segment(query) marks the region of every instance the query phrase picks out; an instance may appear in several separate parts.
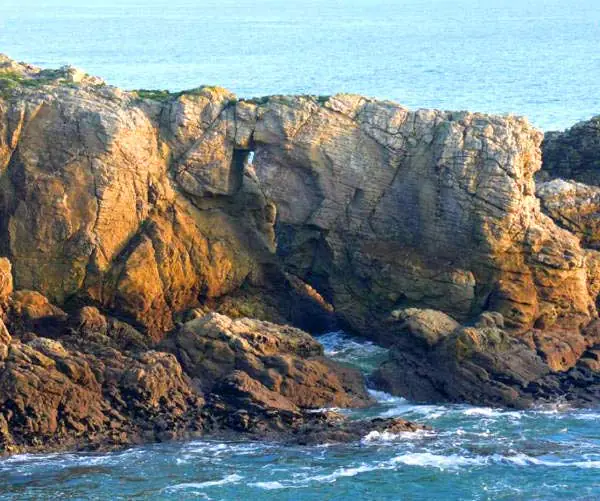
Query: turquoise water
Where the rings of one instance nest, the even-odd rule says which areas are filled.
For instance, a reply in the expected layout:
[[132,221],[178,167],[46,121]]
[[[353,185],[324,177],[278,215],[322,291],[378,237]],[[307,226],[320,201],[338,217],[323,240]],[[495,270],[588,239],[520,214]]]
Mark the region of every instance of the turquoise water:
[[[527,411],[514,411],[458,405],[416,405],[383,393],[373,392],[380,404],[367,411],[349,412],[352,418],[372,416],[401,416],[431,425],[435,431],[400,435],[366,435],[360,443],[312,447],[280,446],[274,443],[200,441],[139,447],[112,454],[77,454],[21,455],[0,461],[0,498],[5,499],[116,499],[309,500],[537,500],[600,500],[600,412],[596,410],[573,410],[557,407]],[[355,341],[339,332],[321,338],[331,356],[369,369],[385,354],[382,349]]]
[[290,2],[278,0],[0,0],[0,50],[16,58],[47,67],[71,63],[124,88],[167,88],[175,90],[206,84],[219,84],[244,97],[277,93],[302,93],[327,94],[343,91],[396,100],[412,108],[429,107],[523,114],[542,129],[564,128],[600,112],[600,1],[592,0],[297,0]]

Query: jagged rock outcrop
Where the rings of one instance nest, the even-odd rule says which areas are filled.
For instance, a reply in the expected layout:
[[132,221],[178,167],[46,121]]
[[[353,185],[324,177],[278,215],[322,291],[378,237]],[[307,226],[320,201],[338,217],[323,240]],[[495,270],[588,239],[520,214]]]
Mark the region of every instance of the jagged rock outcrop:
[[168,337],[161,346],[166,350],[174,353],[188,374],[195,378],[204,392],[209,393],[217,382],[227,377],[235,371],[240,371],[248,377],[258,381],[270,391],[280,395],[279,399],[289,399],[289,407],[316,408],[331,406],[342,407],[359,407],[374,403],[366,391],[361,374],[351,369],[345,368],[325,358],[322,346],[306,333],[296,328],[280,326],[247,318],[235,320],[219,314],[213,313],[188,322]]
[[[209,87],[156,100],[122,92],[82,75],[75,81],[69,71],[49,73],[12,63],[10,69],[27,83],[6,94],[1,108],[3,172],[0,193],[5,252],[12,260],[17,287],[41,291],[59,306],[74,296],[126,315],[157,339],[174,326],[174,314],[238,289],[244,283],[265,284],[265,268],[273,264],[274,224],[277,219],[278,252],[287,270],[308,282],[334,306],[338,316],[359,332],[374,328],[395,309],[412,306],[436,308],[463,320],[486,309],[502,312],[509,326],[526,331],[549,309],[557,310],[557,319],[578,327],[595,314],[594,298],[588,292],[584,255],[576,239],[541,214],[534,193],[533,175],[539,168],[541,134],[519,118],[419,110],[413,113],[396,104],[343,95],[321,100],[308,97],[274,97],[256,101],[238,101],[225,90]],[[247,152],[254,151],[253,165],[245,167]]]
[[[535,322],[532,329],[517,337],[508,335],[501,320],[483,317],[492,314],[485,312],[472,326],[443,329],[443,342],[429,343],[429,350],[417,349],[411,341],[433,331],[435,341],[439,338],[442,313],[402,310],[395,315],[395,320],[402,317],[403,323],[394,322],[390,325],[399,333],[390,358],[373,376],[383,388],[421,400],[443,399],[525,406],[535,401],[560,399],[580,404],[597,404],[600,397],[598,320],[593,320],[581,330],[559,320],[560,311],[550,306]],[[600,277],[599,227],[600,193],[598,172],[600,159],[600,133],[598,117],[587,122],[583,122],[562,133],[549,133],[544,137],[542,170],[536,173],[537,184],[536,193],[541,202],[541,209],[559,226],[578,238],[581,246],[588,278],[588,291],[591,299],[597,301]]]
[[[237,289],[243,282],[260,283],[262,266],[273,244],[273,209],[250,177],[242,183],[242,165],[232,159],[233,148],[221,151],[208,137],[225,138],[221,131],[233,122],[232,95],[221,89],[205,88],[164,103],[141,99],[136,93],[125,93],[84,76],[75,80],[68,70],[49,72],[11,64],[7,74],[4,62],[4,81],[17,81],[16,89],[4,92],[0,105],[0,201],[2,252],[11,258],[17,288],[40,291],[59,306],[75,296],[130,317],[156,339],[174,326],[172,314],[199,304],[199,298],[217,297]],[[196,172],[204,184],[202,190],[189,188]],[[235,178],[225,191],[218,177]],[[218,162],[199,156],[206,149]],[[215,173],[203,178],[202,169]]]
[[[0,62],[0,254],[9,257],[13,268],[0,260],[0,302],[10,332],[0,340],[0,353],[7,361],[12,349],[43,351],[29,345],[42,336],[64,344],[65,357],[104,358],[110,349],[139,368],[175,363],[182,378],[154,384],[138,398],[156,401],[155,388],[170,388],[187,428],[198,416],[184,404],[188,398],[205,398],[202,425],[264,431],[274,411],[283,427],[303,422],[303,407],[364,404],[368,399],[356,374],[323,360],[316,345],[306,351],[288,343],[303,335],[247,320],[235,321],[214,315],[204,317],[210,311],[288,322],[314,330],[330,327],[336,319],[357,333],[377,339],[392,347],[392,357],[375,378],[394,391],[417,398],[523,405],[538,397],[553,398],[586,380],[572,374],[585,359],[586,370],[595,375],[597,297],[600,290],[600,253],[594,249],[593,195],[587,213],[552,202],[552,187],[546,189],[543,214],[533,180],[540,167],[542,134],[521,118],[429,110],[410,111],[397,104],[347,94],[328,97],[280,96],[241,101],[224,89],[205,87],[175,94],[148,91],[124,92],[72,68],[42,70],[1,57]],[[97,394],[119,395],[137,390],[98,381]],[[591,158],[595,140],[575,142],[556,140],[582,150],[582,158]],[[89,353],[68,331],[103,350]],[[43,379],[58,379],[53,364],[45,364]],[[177,357],[150,354],[159,347]]]
[[559,179],[572,180],[591,185],[600,186],[600,115],[589,120],[578,123],[566,131],[560,132],[550,132],[546,133],[542,147],[543,151],[543,169],[537,174],[538,181],[547,181],[553,179]]
[[463,321],[486,309],[503,313],[507,325],[517,330],[526,331],[549,309],[557,310],[557,321],[577,328],[595,315],[594,300],[587,289],[584,254],[576,238],[559,228],[539,210],[532,176],[540,167],[540,134],[521,119],[492,117],[478,114],[423,111],[411,112],[393,103],[377,102],[354,96],[334,96],[321,105],[309,99],[284,99],[269,101],[259,116],[254,136],[256,151],[254,166],[265,192],[278,206],[279,251],[289,269],[327,292],[339,315],[353,327],[364,332],[378,324],[395,309],[413,306],[434,308]]
[[[85,306],[64,320],[61,332],[51,332],[61,340],[45,337],[46,325],[21,323],[13,311],[8,318],[17,335],[12,336],[0,320],[0,454],[23,451],[111,448],[128,444],[191,437],[206,434],[241,432],[257,437],[294,441],[338,440],[359,438],[372,430],[400,426],[409,431],[422,428],[406,421],[363,421],[351,424],[341,417],[334,422],[328,419],[326,412],[307,410],[335,406],[364,406],[372,403],[365,389],[363,377],[355,371],[322,358],[323,348],[308,334],[297,329],[249,319],[234,320],[215,313],[185,323],[158,347],[149,347],[147,338],[126,323],[105,316],[93,307]],[[9,300],[21,296],[17,290]]]

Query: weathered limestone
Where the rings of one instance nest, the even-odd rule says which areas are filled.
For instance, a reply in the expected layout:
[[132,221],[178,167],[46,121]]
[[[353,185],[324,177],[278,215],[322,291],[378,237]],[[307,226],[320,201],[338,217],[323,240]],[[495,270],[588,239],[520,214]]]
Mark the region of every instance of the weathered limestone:
[[273,98],[258,107],[254,140],[257,148],[254,166],[265,192],[278,206],[278,251],[288,269],[309,281],[330,300],[343,320],[360,332],[378,331],[393,310],[414,306],[440,310],[464,321],[487,309],[503,314],[507,327],[524,333],[553,310],[558,324],[577,330],[596,314],[594,298],[588,289],[584,252],[572,234],[557,227],[539,208],[532,175],[540,168],[539,145],[543,136],[521,118],[502,118],[464,112],[409,111],[396,104],[343,95],[319,103],[309,98]]
[[591,186],[574,181],[556,179],[551,181],[540,183],[537,188],[537,196],[541,199],[543,211],[562,227],[567,229],[579,238],[583,247],[598,249],[600,245],[600,186]]
[[[600,291],[600,256],[596,240],[596,188],[555,180],[537,190],[546,213],[542,212],[533,179],[541,164],[541,134],[521,118],[431,110],[410,111],[397,104],[350,95],[321,98],[298,96],[240,100],[224,89],[209,86],[177,94],[121,91],[73,69],[42,70],[1,57],[0,62],[0,253],[12,262],[0,260],[0,300],[8,331],[0,338],[0,359],[14,363],[18,374],[41,359],[38,380],[64,381],[59,365],[74,366],[82,356],[96,379],[95,395],[114,410],[122,393],[136,395],[144,409],[174,391],[174,412],[187,416],[178,430],[200,429],[209,415],[219,426],[263,432],[273,411],[282,426],[295,426],[305,419],[302,408],[368,403],[360,377],[323,359],[317,346],[305,339],[306,348],[289,344],[305,337],[290,329],[205,314],[212,309],[238,316],[253,316],[320,329],[339,319],[343,326],[392,346],[392,358],[377,374],[382,385],[412,398],[524,405],[538,398],[556,398],[579,384],[580,361],[592,374],[598,339],[596,300]],[[570,172],[579,173],[595,156],[594,122],[576,128],[585,139],[570,140],[573,131],[546,143],[544,159],[568,159]],[[103,379],[105,358],[113,355],[123,362]],[[568,146],[583,152],[577,167],[561,151]],[[0,431],[14,429],[14,419],[0,412]],[[202,417],[188,400],[207,397]],[[52,351],[41,338],[51,338],[64,348]],[[157,345],[177,355],[154,354]],[[124,375],[130,360],[137,373]],[[25,428],[16,435],[34,437]],[[83,410],[94,415],[104,409]]]

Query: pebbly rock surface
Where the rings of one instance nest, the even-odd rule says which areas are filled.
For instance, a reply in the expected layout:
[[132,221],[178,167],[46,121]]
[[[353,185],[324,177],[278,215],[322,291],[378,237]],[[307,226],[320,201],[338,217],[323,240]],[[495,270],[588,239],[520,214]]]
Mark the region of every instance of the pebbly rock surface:
[[[94,447],[232,430],[256,435],[304,433],[331,428],[333,421],[306,409],[370,404],[359,374],[325,359],[320,347],[304,332],[267,323],[293,324],[315,333],[340,326],[391,347],[391,357],[371,379],[391,392],[418,400],[443,400],[525,406],[540,400],[567,398],[577,404],[596,402],[600,347],[597,302],[600,291],[600,253],[596,239],[597,119],[545,138],[542,167],[541,135],[524,118],[432,110],[411,111],[395,103],[346,94],[328,97],[276,96],[245,100],[215,86],[181,92],[123,91],[73,68],[44,70],[0,56],[0,256],[0,386],[0,431],[4,450],[30,450],[57,447]],[[361,433],[348,423],[333,431],[352,436]]]

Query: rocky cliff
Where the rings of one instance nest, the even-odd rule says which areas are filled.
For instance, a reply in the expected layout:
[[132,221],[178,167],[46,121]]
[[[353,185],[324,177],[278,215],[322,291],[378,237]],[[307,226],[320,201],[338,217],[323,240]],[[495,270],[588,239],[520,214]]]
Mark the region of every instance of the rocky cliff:
[[[10,284],[4,297],[3,381],[10,386],[17,372],[42,359],[39,379],[57,381],[57,389],[76,383],[110,398],[106,406],[82,411],[80,420],[57,413],[57,427],[128,408],[127,426],[139,433],[138,415],[129,404],[140,376],[125,376],[128,370],[162,374],[142,398],[143,416],[186,415],[182,429],[249,408],[264,409],[275,404],[295,416],[310,406],[356,405],[364,398],[339,367],[329,379],[318,351],[290,350],[288,342],[271,342],[267,323],[252,326],[267,337],[239,340],[242,330],[203,317],[209,310],[323,330],[336,323],[392,347],[391,358],[373,377],[388,390],[422,400],[442,399],[518,405],[567,395],[579,402],[595,399],[596,367],[591,362],[598,337],[596,300],[600,287],[600,259],[595,248],[597,194],[592,187],[557,181],[537,189],[533,178],[540,169],[542,134],[521,118],[429,110],[410,111],[397,104],[348,95],[327,97],[279,96],[242,101],[222,88],[204,87],[184,92],[122,91],[74,69],[43,70],[2,57],[0,61],[0,253],[7,258],[3,275]],[[577,141],[561,136],[544,147],[547,172],[582,172],[596,155],[594,140]],[[34,439],[41,428],[27,420],[42,413],[23,401],[22,388],[11,387],[0,413],[5,432]],[[53,408],[60,409],[80,390],[60,391]],[[177,401],[177,411],[164,411],[161,401]],[[80,343],[81,324],[94,343]],[[563,190],[569,189],[577,200],[564,204]],[[213,406],[199,418],[200,400]],[[108,349],[115,361],[106,378]],[[60,367],[78,367],[66,379]],[[576,167],[574,161],[570,149],[582,152]],[[328,390],[309,391],[320,380]],[[221,394],[238,397],[218,404]],[[247,395],[263,400],[251,405]]]

